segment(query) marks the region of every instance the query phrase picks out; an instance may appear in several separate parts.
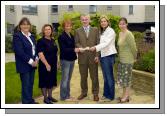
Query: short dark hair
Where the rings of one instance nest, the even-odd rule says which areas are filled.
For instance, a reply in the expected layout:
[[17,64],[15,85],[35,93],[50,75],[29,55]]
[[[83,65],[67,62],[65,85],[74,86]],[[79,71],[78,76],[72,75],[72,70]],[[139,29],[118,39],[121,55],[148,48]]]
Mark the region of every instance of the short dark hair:
[[119,20],[119,23],[121,21],[125,21],[126,24],[128,24],[128,22],[126,18],[125,17],[121,17]]
[[32,26],[29,19],[27,17],[23,17],[20,21],[17,27],[17,30],[20,31],[21,31],[21,30],[20,26],[26,22],[29,26],[30,24],[30,30],[31,32],[31,28]]

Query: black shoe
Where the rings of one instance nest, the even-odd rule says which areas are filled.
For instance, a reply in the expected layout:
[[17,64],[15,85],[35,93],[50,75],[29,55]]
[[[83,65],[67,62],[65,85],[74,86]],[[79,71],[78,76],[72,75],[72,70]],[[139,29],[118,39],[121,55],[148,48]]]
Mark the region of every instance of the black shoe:
[[53,102],[58,102],[58,100],[56,100],[56,99],[52,97],[48,97],[49,100]]
[[54,104],[48,99],[44,99],[44,103],[49,104]]

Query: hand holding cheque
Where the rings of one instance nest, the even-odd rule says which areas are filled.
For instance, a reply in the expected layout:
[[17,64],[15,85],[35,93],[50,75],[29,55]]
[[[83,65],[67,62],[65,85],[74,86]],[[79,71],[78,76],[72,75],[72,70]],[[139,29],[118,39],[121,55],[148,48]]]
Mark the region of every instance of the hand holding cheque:
[[87,47],[83,48],[74,48],[76,49],[75,52],[81,52],[82,53],[86,51],[91,51],[92,52],[96,51],[96,48],[94,47]]

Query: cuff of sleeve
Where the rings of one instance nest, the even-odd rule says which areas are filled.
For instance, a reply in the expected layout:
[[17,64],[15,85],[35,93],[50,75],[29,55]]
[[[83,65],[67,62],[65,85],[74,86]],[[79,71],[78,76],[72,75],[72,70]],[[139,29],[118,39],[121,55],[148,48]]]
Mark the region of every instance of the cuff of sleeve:
[[96,52],[99,52],[100,50],[101,49],[97,46],[95,46],[96,50]]
[[38,56],[37,55],[35,59],[38,60],[39,60]]
[[29,58],[31,59],[28,61],[28,64],[32,65],[33,61],[34,63],[33,59]]

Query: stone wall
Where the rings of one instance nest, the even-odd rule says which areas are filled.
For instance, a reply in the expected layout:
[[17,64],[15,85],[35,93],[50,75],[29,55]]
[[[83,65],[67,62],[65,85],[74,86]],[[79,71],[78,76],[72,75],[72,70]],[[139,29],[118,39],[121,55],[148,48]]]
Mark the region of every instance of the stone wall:
[[132,87],[137,94],[145,94],[154,96],[155,94],[155,74],[150,73],[142,71],[134,70],[133,69],[132,75],[133,73],[132,82]]

